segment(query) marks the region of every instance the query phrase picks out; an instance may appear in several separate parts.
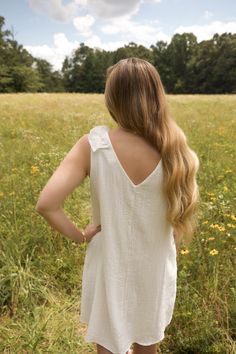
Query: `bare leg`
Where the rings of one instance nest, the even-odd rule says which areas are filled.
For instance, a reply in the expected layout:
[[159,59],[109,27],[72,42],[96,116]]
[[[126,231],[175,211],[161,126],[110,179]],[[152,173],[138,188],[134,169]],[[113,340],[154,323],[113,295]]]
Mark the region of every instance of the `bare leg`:
[[137,343],[134,343],[133,346],[133,354],[156,354],[157,352],[157,344],[150,345],[146,346],[141,345]]
[[[97,354],[113,354],[113,353],[104,347],[96,343],[97,347]],[[129,352],[126,352],[126,354],[129,354]],[[150,353],[152,354],[151,351]]]

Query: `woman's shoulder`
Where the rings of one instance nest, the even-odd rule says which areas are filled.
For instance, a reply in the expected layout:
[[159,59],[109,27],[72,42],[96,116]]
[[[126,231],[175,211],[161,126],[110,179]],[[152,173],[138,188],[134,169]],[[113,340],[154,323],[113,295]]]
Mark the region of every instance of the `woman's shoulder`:
[[87,138],[89,143],[91,147],[94,152],[99,148],[108,147],[109,145],[109,141],[106,136],[106,132],[108,132],[108,126],[104,125],[97,125],[90,129],[89,133],[87,134]]

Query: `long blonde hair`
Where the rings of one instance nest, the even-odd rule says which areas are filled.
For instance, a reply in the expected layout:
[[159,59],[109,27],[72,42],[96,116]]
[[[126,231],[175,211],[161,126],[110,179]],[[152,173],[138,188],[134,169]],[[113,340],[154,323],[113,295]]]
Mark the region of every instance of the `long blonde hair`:
[[163,184],[163,190],[166,195],[167,201],[167,218],[173,227],[177,248],[178,248],[182,240],[188,245],[191,241],[198,224],[198,217],[197,213],[200,200],[200,196],[196,178],[196,174],[199,168],[199,160],[195,152],[188,146],[187,139],[183,131],[169,114],[166,100],[165,91],[158,72],[152,64],[145,60],[134,57],[119,60],[116,64],[109,67],[106,72],[105,103],[109,112],[118,125],[127,130],[143,137],[156,148],[162,157],[163,171],[164,175]]

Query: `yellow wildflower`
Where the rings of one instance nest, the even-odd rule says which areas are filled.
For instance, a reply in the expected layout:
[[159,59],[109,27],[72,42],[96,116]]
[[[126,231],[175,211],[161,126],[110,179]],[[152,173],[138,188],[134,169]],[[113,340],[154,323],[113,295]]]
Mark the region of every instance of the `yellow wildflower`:
[[188,254],[189,252],[189,250],[188,249],[184,249],[179,252],[182,254]]
[[210,196],[214,196],[215,194],[211,192],[207,192],[208,195]]
[[209,253],[213,256],[218,254],[218,250],[214,249],[212,249]]
[[213,228],[218,228],[219,225],[217,224],[211,224],[210,227]]
[[4,195],[4,193],[2,192],[0,192],[0,197],[3,197]]
[[208,220],[207,220],[203,222],[203,224],[207,224],[208,222]]
[[236,216],[232,214],[231,217],[232,220],[236,221]]
[[231,217],[231,214],[227,213],[225,213],[224,216],[229,217]]
[[235,228],[235,225],[231,224],[227,224],[227,226],[231,228]]
[[226,193],[228,191],[228,187],[227,186],[223,186],[225,187],[223,188]]
[[208,240],[210,241],[215,239],[215,237],[209,237]]
[[215,197],[210,197],[211,200],[214,201],[218,198]]
[[32,167],[31,165],[31,174],[34,174],[38,172],[39,171],[38,167],[33,165]]
[[210,227],[216,229],[218,229],[220,231],[225,231],[225,227],[223,226],[221,226],[217,224],[211,224]]

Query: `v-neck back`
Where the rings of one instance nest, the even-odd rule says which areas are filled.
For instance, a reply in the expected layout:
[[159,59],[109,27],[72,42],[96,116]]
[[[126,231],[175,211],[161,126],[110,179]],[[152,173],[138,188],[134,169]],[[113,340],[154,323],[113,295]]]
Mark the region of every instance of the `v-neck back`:
[[118,157],[116,152],[111,141],[109,134],[109,130],[108,129],[104,131],[109,142],[111,149],[119,167],[124,175],[132,186],[135,188],[137,188],[141,186],[146,183],[148,183],[149,179],[153,177],[157,171],[161,168],[162,160],[161,158],[158,163],[152,171],[148,174],[146,178],[140,182],[141,183],[136,184],[132,181],[128,174],[125,170],[121,162]]

